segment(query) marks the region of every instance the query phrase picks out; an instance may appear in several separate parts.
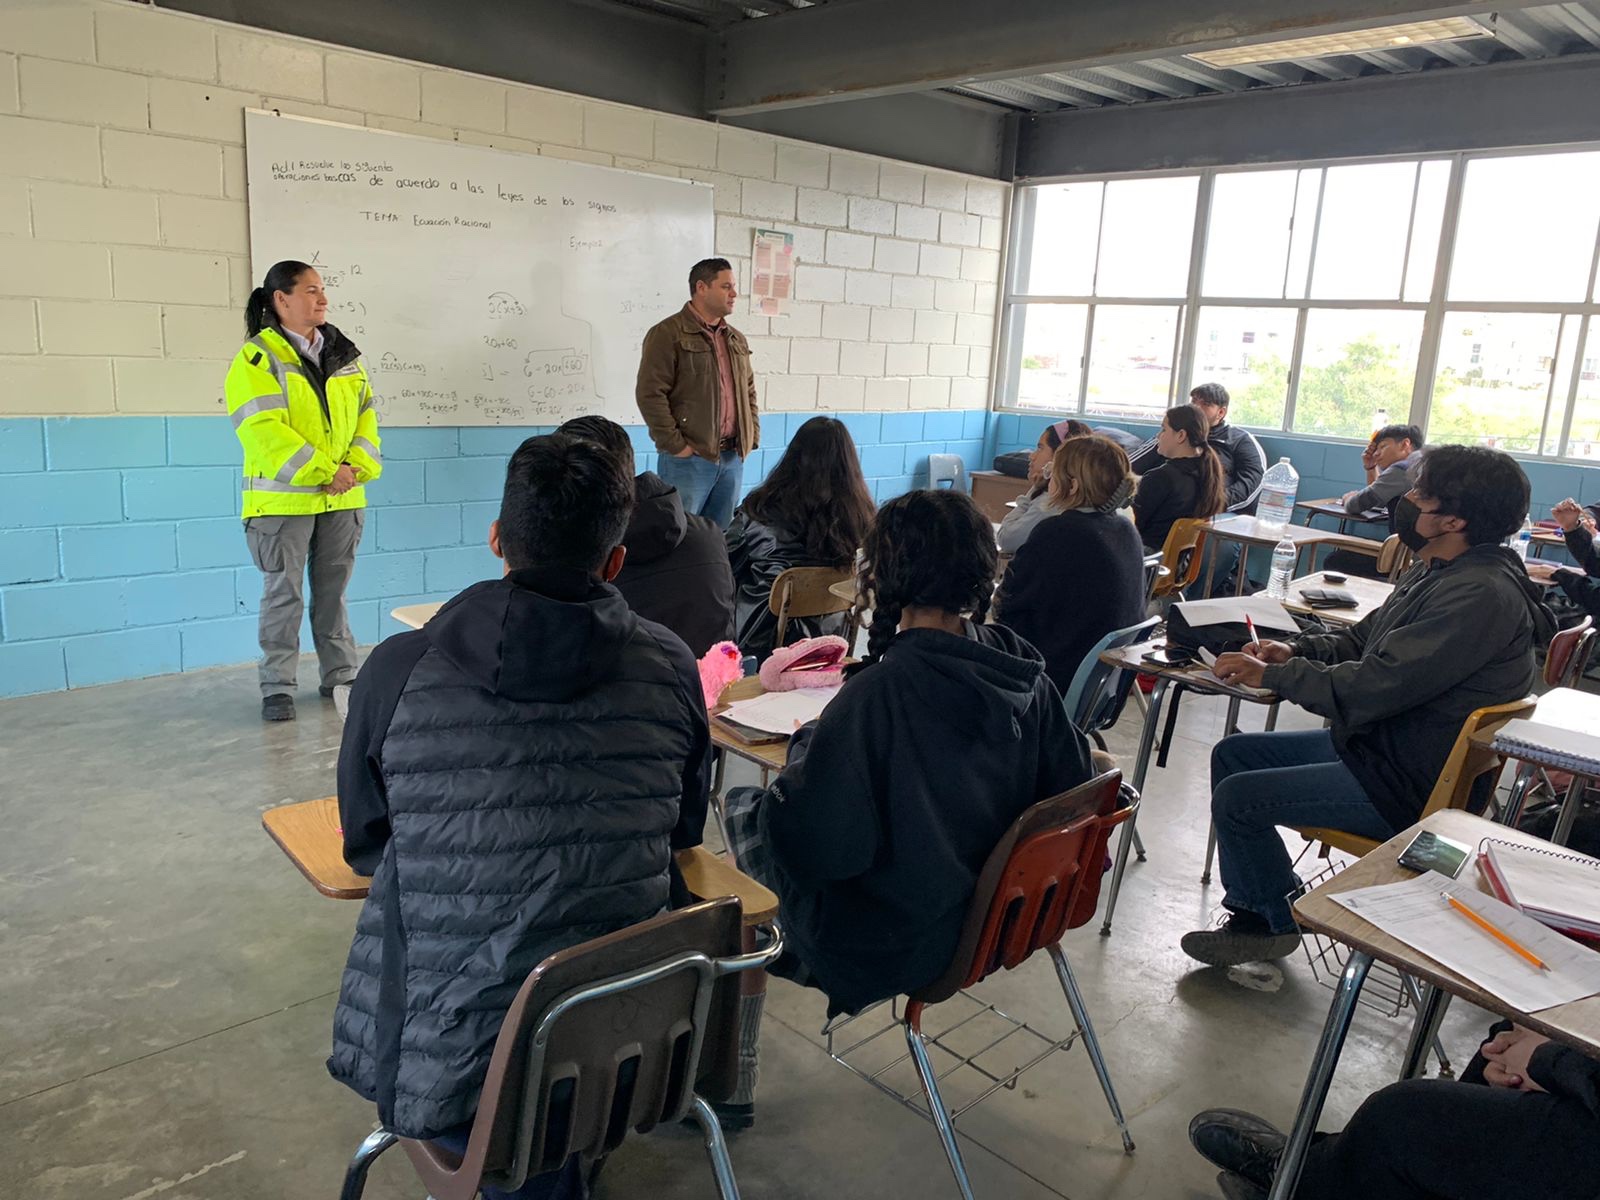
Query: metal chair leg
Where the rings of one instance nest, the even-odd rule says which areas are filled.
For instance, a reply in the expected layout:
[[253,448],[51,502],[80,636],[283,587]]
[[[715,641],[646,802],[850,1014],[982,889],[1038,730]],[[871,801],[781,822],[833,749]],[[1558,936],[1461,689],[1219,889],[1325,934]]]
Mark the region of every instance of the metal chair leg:
[[1133,846],[1137,861],[1143,862],[1147,860],[1147,853],[1141,837],[1135,828],[1132,834],[1133,842]]
[[1133,1154],[1135,1146],[1119,1103],[1098,1041],[1069,962],[1059,942],[1047,948],[1069,1004],[1076,1024],[1121,1136],[1126,1154]]
[[364,1190],[369,1169],[378,1156],[395,1144],[397,1138],[393,1133],[380,1129],[368,1135],[363,1141],[349,1164],[340,1194],[340,1200],[360,1200]]
[[921,1034],[908,1023],[904,1028],[911,1056],[928,1102],[931,1117],[938,1132],[950,1166],[964,1200],[974,1200],[969,1178],[957,1142],[953,1123],[938,1087],[937,1077],[929,1059]]
[[1217,836],[1214,821],[1208,823],[1208,838],[1203,871],[1201,881],[1203,885],[1207,885],[1211,882],[1213,865],[1215,854]]
[[725,816],[724,791],[727,753],[719,748],[713,750],[715,759],[714,774],[709,796],[710,807],[723,842],[723,848],[731,854],[732,843]]
[[[1132,782],[1133,789],[1142,795],[1156,729],[1160,719],[1162,705],[1170,682],[1164,678],[1159,678],[1150,698],[1150,710],[1141,732],[1141,739]],[[1128,854],[1137,836],[1137,811],[1124,825],[1114,857],[1114,866],[1110,891],[1107,898],[1106,915],[1100,932],[1102,936],[1110,936],[1113,916],[1127,864]]]
[[739,1200],[737,1187],[720,1122],[708,1102],[695,1094],[690,1111],[701,1129],[721,1200]]
[[1416,1008],[1417,1013],[1399,1077],[1401,1081],[1422,1076],[1430,1046],[1439,1061],[1441,1077],[1453,1077],[1453,1068],[1440,1040],[1439,1031],[1451,998],[1443,989],[1430,985],[1423,991],[1414,977],[1403,973],[1400,977]]

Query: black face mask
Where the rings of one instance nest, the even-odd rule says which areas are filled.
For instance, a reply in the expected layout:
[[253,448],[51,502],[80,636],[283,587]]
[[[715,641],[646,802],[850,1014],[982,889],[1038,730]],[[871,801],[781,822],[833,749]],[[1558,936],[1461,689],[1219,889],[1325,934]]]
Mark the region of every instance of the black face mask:
[[1414,553],[1420,553],[1427,544],[1440,536],[1444,536],[1443,532],[1430,536],[1421,534],[1417,527],[1417,523],[1421,515],[1448,516],[1442,512],[1425,513],[1409,497],[1403,495],[1397,501],[1394,508],[1395,531],[1401,542]]

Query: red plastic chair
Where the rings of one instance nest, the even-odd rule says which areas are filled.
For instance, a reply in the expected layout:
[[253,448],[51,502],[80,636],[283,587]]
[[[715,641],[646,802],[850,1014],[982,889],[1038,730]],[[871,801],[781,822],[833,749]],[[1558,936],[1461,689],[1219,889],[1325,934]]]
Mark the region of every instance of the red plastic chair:
[[1080,991],[1060,941],[1065,932],[1094,919],[1110,831],[1132,815],[1140,802],[1132,789],[1123,786],[1120,771],[1112,769],[1059,796],[1035,804],[1016,820],[985,863],[952,965],[939,980],[910,997],[901,1018],[910,1053],[951,1168],[965,1200],[973,1200],[971,1186],[955,1136],[953,1118],[942,1099],[922,1028],[923,1012],[1003,968],[1015,968],[1041,948],[1050,955],[1073,1016],[1128,1153],[1135,1150]]

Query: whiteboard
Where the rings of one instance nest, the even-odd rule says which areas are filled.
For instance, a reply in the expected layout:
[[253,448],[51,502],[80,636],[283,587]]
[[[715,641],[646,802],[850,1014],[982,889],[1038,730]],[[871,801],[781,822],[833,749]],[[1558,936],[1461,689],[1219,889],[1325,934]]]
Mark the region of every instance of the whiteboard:
[[329,292],[329,319],[363,350],[382,422],[392,425],[550,425],[593,412],[637,425],[634,386],[643,334],[686,302],[689,267],[713,253],[712,189],[695,182],[247,109],[246,140],[252,273],[257,284],[276,260],[299,259],[316,266]]

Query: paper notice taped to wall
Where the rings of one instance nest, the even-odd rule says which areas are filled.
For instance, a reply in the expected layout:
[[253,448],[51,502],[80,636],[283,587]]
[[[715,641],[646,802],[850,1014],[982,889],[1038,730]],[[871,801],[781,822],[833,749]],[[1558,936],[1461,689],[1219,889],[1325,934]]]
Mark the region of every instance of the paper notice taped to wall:
[[758,313],[767,316],[782,315],[792,295],[794,261],[792,233],[758,229],[753,234],[751,302]]

